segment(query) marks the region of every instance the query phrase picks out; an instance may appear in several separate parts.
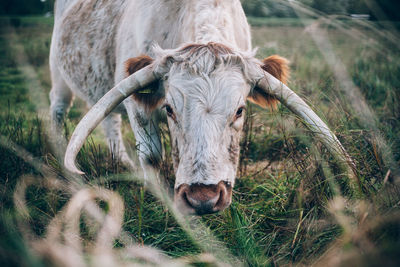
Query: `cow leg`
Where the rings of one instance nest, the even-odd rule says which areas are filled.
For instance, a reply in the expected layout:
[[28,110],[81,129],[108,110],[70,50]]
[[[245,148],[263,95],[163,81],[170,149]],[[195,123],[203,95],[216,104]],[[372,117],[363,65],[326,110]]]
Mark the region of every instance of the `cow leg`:
[[63,79],[56,68],[51,68],[52,87],[50,93],[50,114],[51,124],[50,143],[52,144],[53,152],[62,162],[62,158],[63,159],[67,142],[63,132],[64,122],[66,116],[72,104],[74,96],[72,92]]
[[140,163],[143,170],[145,179],[155,178],[158,179],[158,166],[162,158],[162,149],[160,136],[158,126],[157,115],[155,111],[153,114],[148,114],[131,99],[126,99],[124,102],[130,122],[132,128],[134,132],[136,141],[137,151]]
[[62,133],[63,124],[65,117],[69,110],[72,104],[74,96],[72,92],[59,74],[57,70],[52,70],[51,74],[52,80],[52,87],[50,93],[50,113],[52,125],[54,126],[53,128],[56,132],[58,134]]
[[116,113],[111,113],[103,120],[102,125],[104,131],[106,136],[110,151],[118,156],[122,163],[133,170],[135,170],[135,165],[131,158],[130,158],[128,154],[122,138],[121,127],[122,120],[121,119],[121,115]]

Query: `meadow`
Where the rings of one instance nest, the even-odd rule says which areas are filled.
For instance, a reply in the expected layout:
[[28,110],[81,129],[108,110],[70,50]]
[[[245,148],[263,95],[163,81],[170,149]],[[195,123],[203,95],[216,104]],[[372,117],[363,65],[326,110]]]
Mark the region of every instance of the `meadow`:
[[[170,208],[167,196],[173,186],[174,179],[167,125],[162,123],[165,158],[160,166],[167,190],[160,192],[143,187],[137,174],[131,173],[109,152],[101,129],[95,130],[78,156],[78,162],[86,175],[82,177],[72,177],[63,170],[48,132],[48,95],[51,85],[48,60],[53,18],[31,17],[1,17],[0,22],[0,261],[1,266],[43,266],[66,263],[58,252],[62,251],[78,262],[96,264],[96,248],[100,241],[97,234],[105,229],[107,214],[119,213],[122,233],[108,238],[112,245],[105,250],[114,264],[217,266],[323,266],[398,266],[400,262],[400,64],[399,35],[375,23],[334,17],[314,19],[270,19],[250,18],[254,46],[260,59],[273,54],[284,56],[291,61],[291,76],[289,87],[298,93],[334,131],[356,164],[356,178],[348,177],[322,145],[296,116],[280,105],[277,110],[264,110],[249,103],[241,146],[240,162],[231,206],[221,213],[191,218],[180,217]],[[67,139],[88,108],[77,98],[65,122],[64,133]],[[73,202],[79,207],[78,193],[95,202],[99,217],[72,207]],[[135,143],[126,115],[122,115],[124,140],[134,155]],[[41,241],[55,233],[65,233],[51,245]],[[62,221],[74,209],[73,223]],[[78,234],[79,241],[68,236],[68,231]],[[91,192],[88,197],[81,192]]]

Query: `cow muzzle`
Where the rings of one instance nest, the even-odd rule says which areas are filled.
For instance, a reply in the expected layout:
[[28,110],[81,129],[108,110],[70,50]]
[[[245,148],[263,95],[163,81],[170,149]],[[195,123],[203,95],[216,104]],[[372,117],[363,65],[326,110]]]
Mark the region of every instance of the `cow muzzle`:
[[207,185],[198,183],[189,185],[185,184],[180,185],[175,191],[175,197],[174,199],[176,207],[184,214],[195,214],[200,215],[213,213],[218,212],[223,210],[230,205],[232,197],[232,186],[226,182],[222,181],[217,184]]

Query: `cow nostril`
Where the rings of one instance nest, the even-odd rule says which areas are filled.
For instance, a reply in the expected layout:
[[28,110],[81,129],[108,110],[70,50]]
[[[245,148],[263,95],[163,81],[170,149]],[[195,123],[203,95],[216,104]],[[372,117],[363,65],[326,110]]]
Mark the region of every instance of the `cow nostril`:
[[197,213],[200,214],[210,213],[214,212],[214,208],[216,204],[219,200],[220,195],[216,194],[212,196],[208,195],[207,196],[195,191],[188,191],[190,192],[184,194],[184,200],[187,202],[188,206],[196,210]]
[[225,196],[224,191],[222,188],[219,193],[219,197],[217,203],[215,205],[216,207],[221,206],[221,203],[222,205],[225,199],[224,194]]
[[178,206],[183,212],[188,213],[195,213],[199,215],[217,212],[223,210],[230,204],[231,200],[231,192],[232,194],[231,186],[225,182],[221,182],[213,185],[197,184],[191,184],[193,185],[184,184],[177,188],[175,196],[175,201]]
[[182,197],[184,201],[186,204],[187,205],[191,208],[196,208],[194,207],[193,206],[189,200],[186,192],[185,191],[182,195]]

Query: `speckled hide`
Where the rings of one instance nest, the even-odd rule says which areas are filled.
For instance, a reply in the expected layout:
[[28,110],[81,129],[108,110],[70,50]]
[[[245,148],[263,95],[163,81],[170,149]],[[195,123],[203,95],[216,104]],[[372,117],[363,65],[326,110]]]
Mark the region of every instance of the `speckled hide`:
[[[225,43],[245,51],[251,49],[249,29],[247,22],[239,2],[230,0],[206,1],[175,0],[169,1],[139,0],[135,1],[119,0],[86,0],[64,1],[57,2],[57,14],[53,37],[51,61],[56,64],[63,77],[72,90],[89,103],[97,102],[100,97],[117,82],[124,78],[123,64],[127,59],[144,54],[152,56],[151,45],[157,44],[164,49],[178,48],[182,43],[206,43],[211,41]],[[68,2],[61,6],[60,2]],[[59,11],[59,7],[65,10]]]
[[[228,44],[231,48],[243,51],[251,50],[250,30],[240,2],[235,0],[78,0],[59,0],[56,2],[55,19],[50,56],[50,64],[53,86],[50,94],[51,102],[51,113],[54,123],[58,128],[69,108],[75,95],[86,101],[90,107],[94,104],[111,88],[119,81],[126,77],[124,63],[127,59],[144,54],[154,57],[152,46],[156,44],[163,49],[174,49],[186,43],[196,43],[205,44],[209,42]],[[149,114],[129,97],[124,102],[124,107],[128,114],[137,141],[139,158],[142,166],[151,165],[159,160],[162,153],[156,120],[158,111]],[[120,129],[121,119],[119,114],[113,112],[102,123],[111,149],[118,152],[122,160],[129,165],[134,165],[126,153]],[[115,112],[123,111],[121,105]]]

